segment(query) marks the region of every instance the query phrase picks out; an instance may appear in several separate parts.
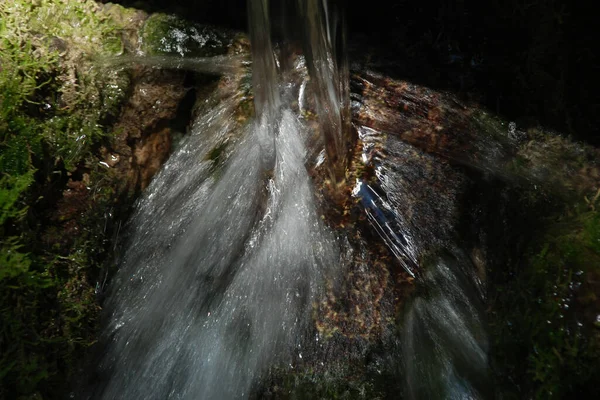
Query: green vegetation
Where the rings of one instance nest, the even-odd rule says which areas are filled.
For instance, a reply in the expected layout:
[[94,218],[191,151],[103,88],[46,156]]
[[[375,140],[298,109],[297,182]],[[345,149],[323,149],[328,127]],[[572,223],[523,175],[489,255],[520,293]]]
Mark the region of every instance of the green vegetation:
[[[92,278],[99,275],[105,244],[105,211],[111,203],[110,174],[99,169],[95,151],[100,144],[110,141],[111,135],[106,127],[117,115],[130,80],[125,72],[105,71],[95,67],[93,57],[118,54],[123,51],[122,33],[126,18],[117,21],[99,4],[90,0],[0,0],[0,358],[0,398],[63,398],[64,385],[84,350],[94,342],[98,307]],[[48,229],[48,222],[54,221],[54,231]],[[61,209],[53,210],[58,200]]]
[[535,398],[539,399],[566,398],[594,398],[600,395],[597,383],[600,378],[600,331],[596,323],[600,310],[600,304],[597,297],[600,273],[600,216],[590,200],[586,203],[569,210],[557,220],[552,222],[547,230],[532,242],[524,258],[516,269],[507,268],[503,275],[504,282],[493,282],[491,302],[493,323],[491,327],[494,365],[499,382],[505,391],[504,398]]

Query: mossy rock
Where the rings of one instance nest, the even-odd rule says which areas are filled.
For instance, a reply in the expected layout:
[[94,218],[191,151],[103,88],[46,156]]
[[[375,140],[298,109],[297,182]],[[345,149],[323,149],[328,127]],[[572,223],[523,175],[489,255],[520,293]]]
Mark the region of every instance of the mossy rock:
[[[67,380],[74,374],[76,364],[95,339],[99,312],[94,283],[101,270],[110,230],[106,212],[115,206],[115,198],[109,189],[115,179],[105,172],[95,173],[99,168],[96,150],[101,144],[110,142],[115,134],[110,128],[111,121],[118,116],[131,84],[128,71],[106,70],[96,61],[100,58],[122,54],[126,32],[137,31],[137,12],[113,5],[109,7],[91,0],[16,0],[0,2],[0,321],[0,398],[64,398]],[[71,219],[54,219],[53,214],[60,200],[71,199],[59,214],[73,213]],[[69,188],[68,182],[80,182]]]
[[150,16],[146,21],[141,31],[141,51],[147,55],[171,55],[183,57],[207,57],[225,54],[233,41],[233,33],[228,33],[221,29],[217,29],[189,22],[172,15],[158,13]]
[[[148,135],[162,139],[170,134],[170,119],[177,117],[179,103],[185,94],[184,73],[137,66],[129,68],[114,65],[114,60],[132,53],[139,54],[140,46],[150,54],[197,56],[224,54],[239,47],[233,43],[235,35],[187,23],[174,17],[157,15],[144,25],[148,15],[141,11],[89,0],[18,0],[0,2],[0,318],[0,398],[66,398],[69,382],[76,375],[81,362],[97,338],[102,289],[108,275],[110,256],[115,250],[121,220],[125,219],[139,187],[135,184],[139,166],[147,180],[163,159],[168,156],[169,140],[149,140]],[[141,166],[128,165],[141,158],[153,160]],[[151,149],[142,156],[138,150],[143,147]],[[152,151],[162,152],[158,158]]]

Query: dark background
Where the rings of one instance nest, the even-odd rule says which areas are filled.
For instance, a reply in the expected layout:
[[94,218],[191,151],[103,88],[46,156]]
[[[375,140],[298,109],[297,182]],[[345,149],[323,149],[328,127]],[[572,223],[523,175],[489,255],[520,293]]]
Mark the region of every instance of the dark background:
[[[599,33],[597,17],[591,11],[591,2],[571,2],[563,0],[515,0],[397,1],[392,5],[383,1],[349,2],[336,1],[345,11],[350,42],[356,45],[350,59],[368,54],[372,66],[396,78],[406,79],[438,89],[449,90],[467,98],[479,101],[492,110],[513,121],[522,129],[539,124],[596,145],[600,145],[600,88]],[[186,19],[243,30],[247,29],[246,0],[121,0],[116,2],[154,12],[160,11],[179,14]]]

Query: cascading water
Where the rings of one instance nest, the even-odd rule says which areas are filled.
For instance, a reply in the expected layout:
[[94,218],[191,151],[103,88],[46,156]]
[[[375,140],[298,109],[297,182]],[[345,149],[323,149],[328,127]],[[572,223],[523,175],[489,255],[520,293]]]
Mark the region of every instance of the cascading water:
[[[324,225],[316,211],[309,177],[305,165],[307,132],[286,101],[288,87],[277,67],[270,38],[267,2],[250,1],[253,53],[253,75],[256,121],[236,136],[232,112],[236,99],[232,96],[197,119],[190,133],[153,182],[140,202],[133,220],[132,239],[114,283],[115,290],[106,307],[113,312],[106,334],[108,345],[101,366],[108,384],[95,395],[105,399],[222,399],[247,397],[254,381],[272,364],[285,362],[294,351],[299,351],[305,331],[309,324],[314,303],[326,277],[339,263],[337,241]],[[219,145],[233,148],[217,166],[208,153]],[[324,49],[311,60],[317,64],[330,63],[330,50]],[[317,35],[309,47],[327,46],[327,42]],[[327,101],[339,121],[339,102]],[[316,85],[327,84],[327,91],[332,90],[332,83],[321,78]],[[312,13],[316,12],[317,1],[307,1]]]
[[[259,379],[273,366],[289,365],[296,354],[301,357],[308,331],[312,328],[314,305],[323,293],[328,279],[335,280],[355,251],[347,238],[339,238],[326,226],[316,204],[310,171],[315,166],[325,166],[331,192],[339,198],[346,176],[351,146],[348,67],[345,58],[343,25],[326,1],[302,0],[278,3],[280,15],[288,22],[302,27],[300,35],[287,28],[274,32],[271,15],[275,7],[266,0],[249,0],[255,120],[245,127],[234,118],[241,99],[237,89],[245,60],[231,57],[177,61],[163,58],[144,61],[171,68],[192,67],[206,72],[231,74],[230,84],[221,86],[194,122],[190,131],[141,198],[132,220],[131,237],[106,306],[111,318],[104,335],[107,350],[100,365],[100,383],[91,397],[106,399],[246,399]],[[370,222],[400,264],[435,295],[416,298],[405,315],[401,342],[409,398],[423,398],[435,394],[440,398],[480,397],[472,380],[479,376],[462,373],[456,362],[470,362],[485,371],[485,336],[479,314],[469,315],[476,301],[469,293],[471,282],[464,283],[453,271],[458,267],[441,259],[421,278],[417,268],[428,231],[419,231],[403,217],[401,175],[411,168],[401,169],[382,155],[377,176],[381,193],[359,180],[353,193]],[[317,113],[316,127],[300,117],[309,102]],[[379,148],[370,142],[368,127],[358,127],[359,139],[367,149]],[[403,143],[385,143],[394,160],[404,151]],[[460,357],[447,349],[458,346],[466,350]]]
[[[360,126],[358,132],[363,149],[362,161],[375,169],[376,183],[357,180],[352,194],[359,200],[370,223],[404,269],[417,280],[416,293],[404,306],[399,332],[402,372],[404,376],[403,399],[480,399],[489,397],[488,360],[488,347],[484,316],[485,285],[480,277],[481,273],[457,246],[453,227],[447,223],[457,217],[451,205],[463,185],[462,178],[447,166],[425,162],[417,158],[432,159],[431,155],[415,154],[413,148],[391,135],[386,136],[371,128]],[[449,183],[449,191],[424,189],[415,193],[414,182],[427,182],[432,185],[440,178]],[[434,226],[427,222],[428,217],[434,220]]]

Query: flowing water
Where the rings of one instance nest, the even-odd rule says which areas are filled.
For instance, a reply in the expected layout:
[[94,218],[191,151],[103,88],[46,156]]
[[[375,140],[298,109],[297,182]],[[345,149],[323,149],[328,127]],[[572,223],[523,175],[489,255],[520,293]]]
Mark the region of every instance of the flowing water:
[[469,268],[468,261],[447,255],[443,255],[433,260],[424,275],[424,293],[413,300],[408,306],[402,327],[402,336],[403,360],[409,397],[413,399],[477,399],[483,396],[489,388],[487,351],[488,347],[483,318],[483,304],[481,300],[481,281],[473,274],[474,268]]
[[[316,167],[326,168],[327,183],[335,192],[345,184],[351,134],[349,84],[342,19],[327,2],[308,0],[287,1],[277,7],[264,0],[248,1],[252,50],[252,78],[255,120],[245,125],[234,118],[241,96],[236,87],[221,87],[198,115],[191,128],[139,202],[131,223],[131,236],[106,306],[111,318],[104,335],[106,350],[99,369],[104,382],[93,396],[105,399],[247,399],[260,378],[273,366],[288,365],[302,354],[309,332],[313,329],[315,305],[326,290],[326,282],[335,281],[341,272],[348,243],[323,222],[316,199],[311,170]],[[456,263],[440,259],[419,282],[432,293],[415,299],[407,311],[401,336],[409,398],[426,398],[436,392],[439,398],[477,398],[476,376],[463,371],[486,370],[485,332],[470,288],[474,283],[459,277]],[[392,194],[404,189],[392,179],[403,171],[387,164],[381,186],[387,194],[384,199],[366,182],[358,182],[354,192],[372,225],[401,264],[412,276],[418,276],[420,234],[401,215],[402,202]],[[247,64],[243,58],[222,58],[175,62],[167,59],[145,60],[169,68],[195,68],[210,73],[237,74]],[[299,33],[277,27],[272,23],[285,17],[290,26],[300,26]],[[315,124],[302,117],[310,103],[317,115]],[[361,142],[368,144],[366,128],[358,128]],[[467,370],[461,365],[472,362]]]

